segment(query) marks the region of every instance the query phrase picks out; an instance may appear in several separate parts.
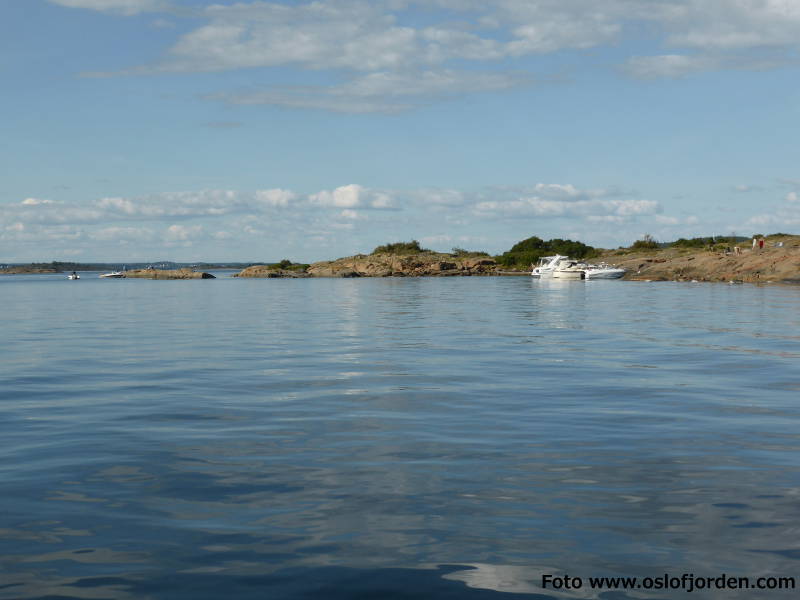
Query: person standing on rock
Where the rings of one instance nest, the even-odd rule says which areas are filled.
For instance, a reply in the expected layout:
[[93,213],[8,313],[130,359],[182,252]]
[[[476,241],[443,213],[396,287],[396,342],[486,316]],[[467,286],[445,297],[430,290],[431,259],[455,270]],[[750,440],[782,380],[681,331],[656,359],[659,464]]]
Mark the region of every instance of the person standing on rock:
[[754,237],[752,241],[752,250],[755,250],[757,246],[757,239],[754,235]]
[[764,239],[763,237],[758,240],[758,244],[759,250],[763,250],[764,244]]

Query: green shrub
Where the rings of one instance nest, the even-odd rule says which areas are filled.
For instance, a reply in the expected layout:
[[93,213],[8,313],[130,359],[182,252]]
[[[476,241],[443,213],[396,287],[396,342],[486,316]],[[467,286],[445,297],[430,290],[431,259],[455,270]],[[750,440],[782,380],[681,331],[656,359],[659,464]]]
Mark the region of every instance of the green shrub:
[[269,265],[274,268],[278,268],[284,270],[299,272],[305,272],[310,265],[301,263],[294,263],[288,259],[284,259],[279,262]]
[[683,248],[709,248],[714,249],[718,247],[726,248],[729,246],[733,246],[747,239],[735,236],[711,236],[709,237],[698,237],[689,239],[681,238],[668,245],[672,247]]
[[480,257],[486,257],[490,256],[487,252],[479,251],[469,251],[465,249],[457,247],[452,247],[451,254],[455,257],[461,258]]
[[631,245],[631,249],[638,250],[655,250],[659,248],[658,242],[649,234],[645,234],[642,239],[636,241]]
[[526,268],[535,263],[542,257],[557,254],[565,255],[572,258],[581,259],[590,258],[597,255],[598,251],[594,248],[577,241],[567,240],[557,238],[546,241],[536,236],[532,236],[515,244],[510,250],[495,258],[498,264],[508,267],[518,267]]
[[391,254],[398,255],[413,254],[425,252],[430,252],[430,250],[422,248],[417,240],[413,240],[409,242],[400,242],[392,243],[376,247],[371,254]]

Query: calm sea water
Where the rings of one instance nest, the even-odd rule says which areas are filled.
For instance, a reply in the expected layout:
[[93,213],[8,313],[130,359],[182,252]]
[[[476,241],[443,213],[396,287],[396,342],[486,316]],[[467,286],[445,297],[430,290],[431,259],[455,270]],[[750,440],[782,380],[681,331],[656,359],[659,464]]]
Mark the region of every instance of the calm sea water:
[[[162,599],[605,598],[686,598],[686,591],[588,590],[591,576],[797,576],[800,549],[800,288],[668,283],[531,281],[528,277],[504,278],[153,281],[99,279],[88,273],[77,283],[52,274],[0,277],[0,577],[0,598]],[[789,598],[795,591],[694,591],[695,598]],[[542,589],[542,575],[566,573],[584,580],[580,590]]]

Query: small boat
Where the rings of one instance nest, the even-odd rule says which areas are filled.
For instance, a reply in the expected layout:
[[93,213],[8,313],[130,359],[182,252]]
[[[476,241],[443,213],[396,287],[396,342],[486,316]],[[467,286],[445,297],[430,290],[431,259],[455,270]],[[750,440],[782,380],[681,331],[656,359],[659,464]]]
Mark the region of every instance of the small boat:
[[68,278],[70,280],[78,280],[80,279],[80,275],[75,272],[71,273],[73,274],[68,275],[67,279]]
[[558,255],[552,255],[554,256],[541,257],[537,265],[532,269],[531,276],[537,278],[550,278],[558,265],[565,260],[569,260],[566,256]]
[[[554,255],[540,258],[539,263],[532,269],[531,276],[539,278],[584,279],[615,279],[622,278],[626,273],[625,269],[613,266],[606,263],[592,264],[582,263],[561,255]],[[575,271],[580,271],[584,272],[584,277],[580,277]],[[558,271],[568,271],[557,275]]]
[[103,278],[125,278],[125,271],[127,270],[127,266],[123,266],[123,270],[116,270],[109,273],[102,274],[98,277]]
[[586,279],[617,279],[621,278],[625,275],[626,271],[625,269],[604,263],[602,263],[595,265],[581,265],[586,274]]
[[581,280],[586,279],[586,272],[580,263],[576,261],[566,260],[561,260],[552,272],[552,278],[555,279]]

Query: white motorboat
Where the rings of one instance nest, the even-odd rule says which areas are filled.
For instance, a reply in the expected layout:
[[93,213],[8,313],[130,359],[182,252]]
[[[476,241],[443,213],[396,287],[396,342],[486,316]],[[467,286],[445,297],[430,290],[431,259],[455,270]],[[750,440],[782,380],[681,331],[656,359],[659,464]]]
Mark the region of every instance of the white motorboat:
[[537,278],[550,278],[558,265],[565,260],[569,260],[566,256],[558,255],[541,257],[537,265],[532,269],[531,276]]
[[124,272],[118,271],[114,271],[112,272],[99,275],[100,278],[121,278],[125,277]]
[[625,269],[604,263],[600,263],[596,265],[583,265],[582,267],[586,274],[586,279],[617,279],[621,278],[625,275],[626,271]]
[[586,272],[578,262],[567,259],[559,262],[554,269],[552,273],[552,278],[556,279],[581,280],[586,279]]
[[71,274],[66,277],[70,280],[78,280],[80,279],[80,275],[74,272]]
[[[606,263],[592,264],[582,263],[561,255],[554,255],[540,258],[539,263],[532,269],[531,276],[539,278],[584,279],[615,279],[622,278],[626,273],[625,269],[613,266]],[[575,272],[581,270],[584,274],[584,278]],[[559,270],[567,272],[556,275]]]

